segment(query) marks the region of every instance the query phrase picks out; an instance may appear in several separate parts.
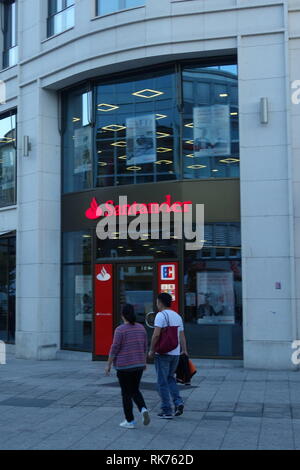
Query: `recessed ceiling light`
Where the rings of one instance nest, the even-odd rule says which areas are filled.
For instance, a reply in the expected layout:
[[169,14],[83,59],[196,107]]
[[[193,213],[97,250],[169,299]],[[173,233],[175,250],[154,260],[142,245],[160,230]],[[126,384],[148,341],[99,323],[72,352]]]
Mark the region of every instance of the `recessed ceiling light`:
[[168,137],[171,135],[167,133],[157,132],[157,138],[163,138]]
[[97,106],[99,111],[106,112],[112,111],[118,109],[119,107],[119,106],[103,103],[102,104],[98,104]]
[[194,140],[186,140],[186,143],[189,144],[193,145],[194,144]]
[[122,147],[126,147],[127,143],[124,141],[120,141],[110,144],[113,146]]
[[218,172],[220,170],[216,169],[213,169],[210,171],[214,172]]
[[73,123],[78,122],[81,120],[81,119],[77,117],[73,117],[72,121]]
[[158,120],[163,119],[167,117],[167,115],[161,114],[156,114],[157,117],[155,118]]
[[228,97],[228,93],[222,93],[218,95],[220,96],[218,97]]
[[156,161],[155,164],[161,165],[159,164],[164,164],[168,165],[173,163],[173,161],[169,160],[158,160],[160,161]]
[[227,159],[218,160],[222,163],[224,163],[231,164],[229,163],[239,162],[240,160],[236,158],[225,158]]
[[206,165],[194,164],[196,165],[191,165],[186,168],[190,169],[199,169],[206,168]]
[[238,114],[238,112],[230,112],[230,115],[233,116],[237,116]]
[[125,155],[121,155],[123,156],[119,156],[118,159],[125,160],[127,159],[127,156]]
[[113,124],[106,126],[102,127],[102,130],[104,130],[116,132],[126,129],[126,126],[119,125],[115,124]]
[[157,152],[162,153],[164,153],[172,151],[172,149],[163,147],[158,147],[157,150]]
[[191,123],[185,124],[185,127],[192,128],[194,128],[194,123],[193,122]]
[[127,167],[127,171],[138,171],[142,170],[142,168],[137,166],[130,166],[132,167]]
[[164,94],[165,93],[160,91],[149,89],[145,89],[134,93],[131,94],[142,98],[150,99]]
[[194,158],[194,154],[188,154],[184,156],[191,158]]
[[98,162],[98,165],[103,167],[108,165],[107,164],[106,162],[99,161],[101,162]]

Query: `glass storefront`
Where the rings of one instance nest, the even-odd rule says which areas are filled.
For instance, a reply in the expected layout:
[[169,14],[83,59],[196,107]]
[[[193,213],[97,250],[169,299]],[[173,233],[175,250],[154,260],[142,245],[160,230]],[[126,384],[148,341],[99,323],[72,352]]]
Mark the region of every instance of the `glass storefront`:
[[205,242],[202,250],[185,252],[184,265],[184,312],[186,333],[189,340],[189,350],[192,355],[211,357],[242,357],[243,352],[242,335],[242,286],[241,257],[240,224],[225,224],[220,223],[205,225]]
[[15,339],[15,310],[16,288],[16,238],[14,234],[10,235],[0,236],[0,340],[11,343],[13,343]]
[[62,347],[66,349],[88,351],[92,351],[92,332],[93,310],[93,293],[91,263],[92,250],[91,249],[91,235],[87,232],[72,232],[63,234],[63,255],[62,278],[62,309],[63,313],[62,320]]
[[[119,324],[122,305],[126,302],[135,304],[140,323],[145,324],[145,315],[156,308],[156,295],[160,290],[171,292],[184,319],[190,353],[192,357],[239,358],[243,356],[241,259],[239,185],[238,71],[235,59],[223,59],[218,62],[175,64],[97,80],[63,92],[63,193],[62,197],[63,245],[62,348],[95,352],[97,337],[96,331],[110,331]],[[157,228],[158,239],[149,237],[149,230],[141,234],[138,240],[119,237],[123,229],[116,223],[111,239],[101,240],[96,237],[97,215],[95,211],[101,203],[111,204],[120,211],[133,205],[148,206],[169,201],[179,204],[205,204],[204,246],[200,251],[185,251],[185,243],[170,226],[171,239],[163,240]],[[163,266],[171,275],[171,281],[161,275]],[[119,201],[120,196],[126,196],[126,203]],[[126,223],[130,231],[130,216]],[[152,330],[147,325],[149,338]],[[177,275],[172,279],[172,269]],[[105,290],[105,282],[111,286]]]
[[237,65],[230,60],[222,65],[177,64],[167,67],[104,79],[68,91],[63,94],[64,111],[63,128],[63,193],[70,193],[88,189],[189,179],[239,178],[238,82]]
[[0,208],[16,204],[16,113],[13,111],[0,116]]

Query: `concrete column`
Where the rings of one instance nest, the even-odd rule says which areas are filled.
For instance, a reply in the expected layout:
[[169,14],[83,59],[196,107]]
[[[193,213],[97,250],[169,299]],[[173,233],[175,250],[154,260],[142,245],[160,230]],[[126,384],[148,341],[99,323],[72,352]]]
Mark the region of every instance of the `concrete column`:
[[18,182],[19,216],[17,238],[17,308],[16,357],[42,360],[53,359],[60,345],[60,192],[60,137],[58,129],[58,104],[56,92],[42,89],[38,80],[20,89],[18,123],[19,144],[24,136],[28,134],[32,147],[29,157],[23,157],[20,143],[19,146],[19,165]]
[[[292,288],[290,230],[291,210],[289,198],[288,149],[286,106],[286,85],[288,79],[285,60],[286,55],[284,34],[276,34],[243,36],[240,41],[239,54],[239,67],[241,167],[241,204],[242,226],[244,330],[244,367],[255,368],[265,368],[290,369],[294,367],[291,361],[291,344],[293,333]],[[269,100],[269,122],[261,125],[259,106],[261,96]]]

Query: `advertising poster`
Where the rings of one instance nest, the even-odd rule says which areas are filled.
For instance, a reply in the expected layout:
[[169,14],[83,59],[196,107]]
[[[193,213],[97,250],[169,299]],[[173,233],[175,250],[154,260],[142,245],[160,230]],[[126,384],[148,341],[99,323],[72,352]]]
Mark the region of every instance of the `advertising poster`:
[[76,129],[74,135],[74,144],[75,148],[74,153],[74,174],[79,174],[89,172],[92,170],[92,165],[90,149],[92,148],[91,137],[91,130],[90,126]]
[[209,271],[205,272],[197,272],[197,324],[233,324],[235,321],[235,300],[234,293],[233,272],[228,271],[220,272]]
[[1,185],[3,190],[13,189],[14,188],[15,174],[15,168],[14,164],[15,158],[15,152],[13,148],[4,148],[6,149],[2,149],[0,160],[2,160],[2,176],[1,174],[2,183]]
[[76,309],[76,321],[92,321],[92,311],[93,307],[92,292],[92,275],[75,275],[75,287]]
[[127,165],[129,166],[156,162],[157,157],[156,152],[156,123],[155,114],[130,118],[126,119],[127,135]]
[[229,156],[231,152],[230,119],[230,112],[229,105],[216,104],[211,106],[194,107],[194,153],[195,157],[222,156]]

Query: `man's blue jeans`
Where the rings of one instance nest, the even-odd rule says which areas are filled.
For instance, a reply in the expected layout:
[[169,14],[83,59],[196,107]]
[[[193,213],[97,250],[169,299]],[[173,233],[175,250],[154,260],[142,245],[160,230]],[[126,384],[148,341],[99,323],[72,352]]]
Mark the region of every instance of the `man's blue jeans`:
[[175,375],[179,360],[179,356],[171,355],[161,355],[155,354],[155,364],[157,375],[158,389],[162,402],[161,408],[163,413],[168,414],[172,414],[172,408],[170,398],[171,395],[175,407],[183,404],[183,400],[180,396],[178,387],[176,382]]

